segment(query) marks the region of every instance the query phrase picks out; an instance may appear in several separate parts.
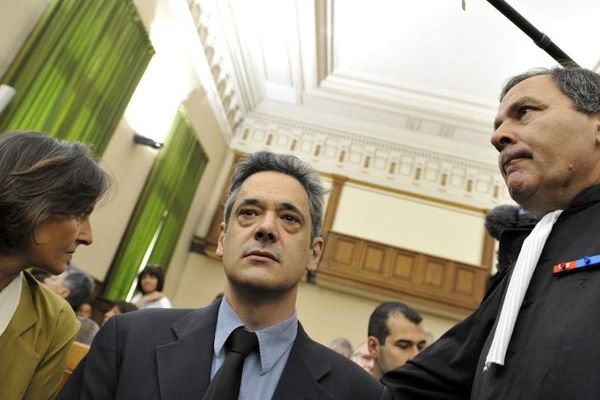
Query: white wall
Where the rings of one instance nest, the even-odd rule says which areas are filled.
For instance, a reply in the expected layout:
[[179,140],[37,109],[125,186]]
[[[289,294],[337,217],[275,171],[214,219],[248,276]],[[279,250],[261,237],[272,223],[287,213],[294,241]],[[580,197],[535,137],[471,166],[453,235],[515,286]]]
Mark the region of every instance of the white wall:
[[1,0],[0,5],[0,77],[4,74],[42,13],[48,5],[48,0]]
[[423,200],[354,184],[346,184],[343,190],[333,227],[333,231],[378,242],[474,265],[480,265],[484,235],[484,214],[437,203],[427,202]]

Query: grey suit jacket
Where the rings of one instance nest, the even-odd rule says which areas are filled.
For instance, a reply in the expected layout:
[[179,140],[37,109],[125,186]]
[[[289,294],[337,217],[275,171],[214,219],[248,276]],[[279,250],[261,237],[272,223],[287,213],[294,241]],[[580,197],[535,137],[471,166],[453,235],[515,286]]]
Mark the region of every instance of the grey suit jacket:
[[[214,335],[219,303],[200,309],[149,309],[112,317],[97,335],[89,353],[74,372],[57,399],[122,399],[199,400],[209,385],[213,351]],[[387,389],[352,362],[310,339],[300,325],[298,334],[274,395],[274,400],[319,399],[351,399],[384,400],[390,399]]]

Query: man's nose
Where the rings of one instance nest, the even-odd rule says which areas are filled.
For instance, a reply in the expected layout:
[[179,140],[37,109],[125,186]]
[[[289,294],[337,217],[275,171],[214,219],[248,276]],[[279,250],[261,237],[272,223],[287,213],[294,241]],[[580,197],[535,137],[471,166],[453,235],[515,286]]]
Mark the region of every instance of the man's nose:
[[273,213],[267,212],[264,216],[255,232],[254,236],[255,240],[260,241],[273,242],[277,240],[278,238],[275,219],[277,218]]
[[501,124],[492,134],[490,140],[491,144],[495,147],[498,152],[500,152],[507,146],[516,143],[516,135],[513,129],[511,129],[509,124]]

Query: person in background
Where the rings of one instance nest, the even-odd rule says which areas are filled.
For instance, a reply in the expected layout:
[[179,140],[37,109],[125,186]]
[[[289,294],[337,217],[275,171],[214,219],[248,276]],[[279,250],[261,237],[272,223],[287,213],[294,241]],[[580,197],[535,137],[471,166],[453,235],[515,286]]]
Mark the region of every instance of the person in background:
[[7,133],[0,136],[0,372],[1,382],[0,397],[4,400],[43,400],[54,398],[64,369],[69,349],[79,329],[79,324],[72,309],[67,302],[48,289],[26,270],[32,266],[53,275],[59,275],[64,272],[79,245],[89,245],[93,242],[89,217],[94,207],[107,189],[108,182],[105,174],[96,163],[85,145],[58,140],[37,132]]
[[368,330],[368,343],[369,353],[374,361],[372,374],[378,381],[386,372],[404,365],[409,360],[416,356],[426,345],[426,336],[422,324],[422,317],[415,309],[403,303],[395,301],[383,303],[376,307],[369,319]]
[[111,318],[116,315],[122,314],[138,310],[137,306],[135,304],[123,301],[115,301],[113,306],[104,314],[103,325]]
[[76,315],[81,318],[86,318],[90,319],[92,317],[93,307],[91,303],[86,301],[82,302],[76,310]]
[[370,355],[368,347],[368,342],[366,341],[357,346],[350,358],[354,362],[370,374],[372,375],[373,368],[374,364],[374,358]]
[[73,309],[75,311],[89,298],[93,291],[95,286],[93,278],[87,273],[79,268],[72,265],[69,265],[63,273],[58,275],[50,275],[43,279],[43,283],[50,289],[62,297],[66,299]]
[[349,340],[345,338],[337,338],[332,341],[329,347],[331,349],[342,355],[347,358],[350,358],[353,352],[353,349],[351,344]]
[[172,306],[170,300],[162,292],[164,285],[164,273],[162,268],[157,265],[148,265],[142,270],[138,276],[137,289],[138,293],[133,298],[131,302],[139,309],[150,308],[171,308]]
[[[44,279],[44,285],[62,297],[70,304],[74,311],[78,309],[85,300],[89,298],[95,287],[93,278],[88,274],[75,266],[69,265],[64,273],[57,275],[50,275]],[[80,329],[74,341],[90,345],[99,328],[97,323],[88,317],[82,317],[77,315],[80,325]]]

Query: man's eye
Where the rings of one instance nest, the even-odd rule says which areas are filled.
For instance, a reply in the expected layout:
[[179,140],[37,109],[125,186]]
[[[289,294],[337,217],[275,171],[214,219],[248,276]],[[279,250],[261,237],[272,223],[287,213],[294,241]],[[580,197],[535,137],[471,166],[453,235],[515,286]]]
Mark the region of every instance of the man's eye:
[[534,108],[530,106],[525,105],[520,107],[519,107],[517,111],[517,114],[519,118],[523,118],[528,112],[536,110]]
[[282,218],[284,221],[292,223],[299,223],[300,221],[301,220],[297,217],[293,215],[284,215]]
[[255,210],[249,209],[242,209],[241,211],[240,209],[239,215],[245,217],[253,216],[257,214]]

